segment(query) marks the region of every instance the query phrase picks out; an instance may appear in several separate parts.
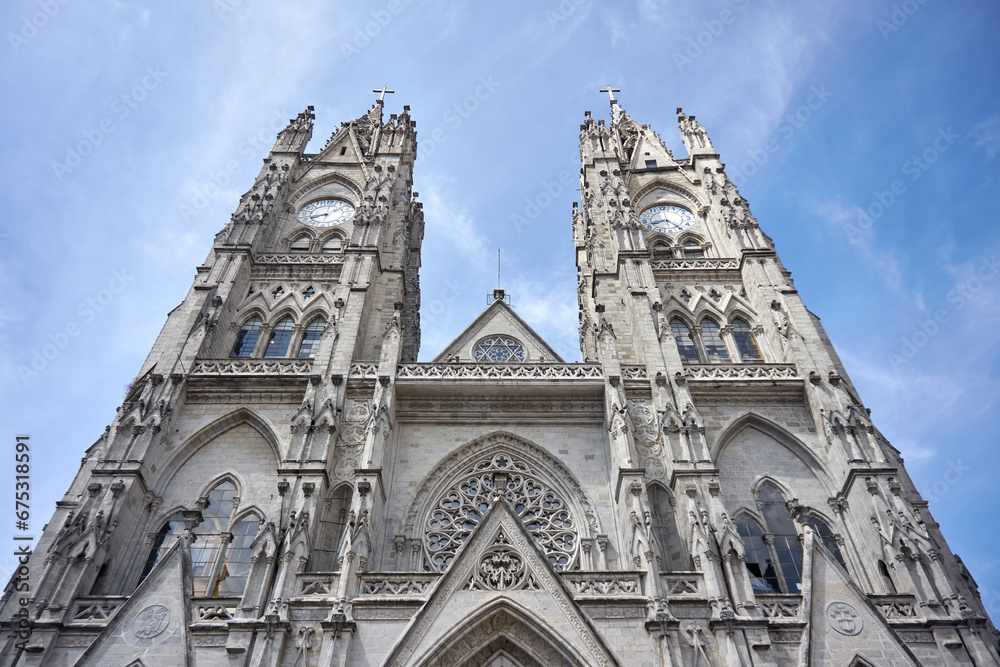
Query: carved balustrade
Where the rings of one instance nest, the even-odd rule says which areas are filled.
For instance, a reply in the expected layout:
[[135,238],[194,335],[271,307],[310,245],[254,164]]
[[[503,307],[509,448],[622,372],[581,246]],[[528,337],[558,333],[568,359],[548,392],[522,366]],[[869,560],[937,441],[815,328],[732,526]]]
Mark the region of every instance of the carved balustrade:
[[642,580],[642,573],[634,572],[568,572],[563,574],[564,580],[576,597],[640,597],[644,595]]
[[[453,379],[526,380],[586,380],[601,379],[603,375],[600,365],[553,363],[530,363],[518,364],[486,363],[416,363],[400,365],[397,372],[397,379]],[[356,377],[352,366],[352,377]]]
[[881,612],[887,620],[912,620],[918,616],[918,607],[914,596],[910,595],[870,595],[869,598],[872,602]]
[[327,253],[289,253],[287,254],[265,254],[255,257],[255,264],[308,265],[327,265],[342,264],[345,260],[345,256],[341,254]]
[[703,365],[691,365],[685,366],[684,375],[688,380],[699,381],[719,381],[798,380],[798,375],[794,365],[790,364],[705,364]]
[[651,266],[654,271],[681,270],[734,270],[739,268],[739,260],[734,258],[669,258],[651,261]]
[[196,362],[189,375],[194,376],[261,376],[270,375],[293,376],[308,376],[312,370],[312,362],[308,360],[290,359],[240,359],[202,360]]
[[802,598],[798,595],[770,594],[758,594],[756,597],[763,616],[768,619],[798,619],[802,604]]
[[81,596],[76,599],[73,611],[68,620],[69,623],[80,623],[105,625],[114,612],[128,599],[123,596]]
[[339,582],[339,572],[330,573],[314,572],[312,573],[301,573],[297,575],[297,581],[296,596],[301,597],[317,598],[330,597],[336,598],[337,594]]
[[440,575],[436,573],[366,573],[361,576],[361,582],[360,595],[364,596],[398,598],[425,598],[429,591]]
[[702,572],[675,572],[673,573],[661,573],[661,581],[668,597],[704,597],[703,576]]

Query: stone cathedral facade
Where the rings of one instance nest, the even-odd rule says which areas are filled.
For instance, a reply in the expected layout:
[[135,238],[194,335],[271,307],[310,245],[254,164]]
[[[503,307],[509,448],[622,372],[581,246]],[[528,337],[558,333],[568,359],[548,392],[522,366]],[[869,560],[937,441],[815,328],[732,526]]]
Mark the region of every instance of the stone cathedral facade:
[[729,178],[702,125],[677,110],[686,157],[676,158],[652,129],[633,120],[612,97],[610,122],[586,115],[580,132],[581,196],[570,221],[577,259],[582,363],[566,363],[508,306],[503,292],[432,362],[418,363],[422,210],[412,186],[417,140],[408,107],[386,119],[381,99],[362,117],[342,125],[317,153],[306,153],[314,122],[311,108],[289,122],[156,341],[109,428],[86,451],[81,468],[34,550],[26,594],[15,576],[3,595],[1,665],[132,667],[219,665],[247,667],[408,666],[805,666],[999,665],[996,634],[968,571],[950,550],[893,448],[872,422],[816,316],[807,311],[772,243]]

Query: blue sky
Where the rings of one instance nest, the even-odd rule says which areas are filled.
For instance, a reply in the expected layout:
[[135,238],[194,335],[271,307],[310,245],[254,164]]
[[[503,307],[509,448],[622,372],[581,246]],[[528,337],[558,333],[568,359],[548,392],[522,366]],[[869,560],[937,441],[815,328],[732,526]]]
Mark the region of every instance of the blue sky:
[[[414,178],[427,218],[422,274],[423,359],[430,359],[481,311],[494,284],[496,248],[504,249],[503,282],[520,314],[567,360],[579,360],[570,207],[577,195],[578,131],[585,109],[607,118],[606,83],[622,89],[620,102],[639,123],[650,123],[680,156],[674,109],[697,115],[793,276],[808,307],[820,316],[879,428],[899,448],[951,546],[969,565],[994,616],[1000,615],[1000,561],[994,509],[1000,502],[996,448],[999,293],[996,195],[1000,176],[999,3],[967,0],[856,1],[673,0],[606,3],[578,0],[489,3],[418,0],[278,3],[248,0],[159,3],[116,1],[33,0],[3,3],[0,72],[4,86],[0,237],[0,421],[5,441],[27,432],[34,446],[33,526],[38,533],[75,472],[82,452],[100,435],[172,307],[176,306],[284,123],[307,105],[316,106],[315,151],[341,122],[360,116],[375,99],[371,89],[388,83],[387,113],[409,104],[417,124],[420,156]],[[2,447],[0,479],[12,480],[12,446]],[[1,521],[0,541],[7,542],[12,522]],[[51,357],[33,360],[46,344]]]

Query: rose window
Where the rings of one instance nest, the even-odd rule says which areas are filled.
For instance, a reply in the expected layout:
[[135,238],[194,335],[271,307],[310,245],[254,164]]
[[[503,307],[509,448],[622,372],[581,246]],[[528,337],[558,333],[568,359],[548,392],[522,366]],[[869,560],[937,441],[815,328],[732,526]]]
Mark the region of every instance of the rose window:
[[496,454],[471,466],[458,482],[445,492],[432,509],[426,523],[424,545],[429,571],[445,571],[450,564],[459,548],[467,539],[487,511],[494,491],[494,480],[506,481],[504,494],[528,531],[533,536],[551,564],[558,570],[570,570],[576,565],[579,543],[574,523],[568,506],[561,494],[540,478],[525,464],[505,454]]
[[526,359],[523,345],[516,339],[503,336],[494,336],[482,340],[474,347],[474,357],[476,361],[496,362],[500,363],[507,362],[522,362]]

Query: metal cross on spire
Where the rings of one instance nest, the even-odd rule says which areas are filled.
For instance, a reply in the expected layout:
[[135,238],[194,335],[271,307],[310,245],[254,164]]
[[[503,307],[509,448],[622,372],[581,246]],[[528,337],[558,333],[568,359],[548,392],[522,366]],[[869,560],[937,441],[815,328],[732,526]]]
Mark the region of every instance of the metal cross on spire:
[[615,92],[621,92],[621,90],[612,88],[609,83],[608,86],[604,89],[599,90],[599,92],[607,92],[609,96],[610,102],[613,106],[617,101],[614,95]]
[[379,102],[384,101],[384,95],[387,93],[393,93],[396,91],[387,89],[385,83],[381,89],[373,89],[373,92],[377,92],[380,93]]

